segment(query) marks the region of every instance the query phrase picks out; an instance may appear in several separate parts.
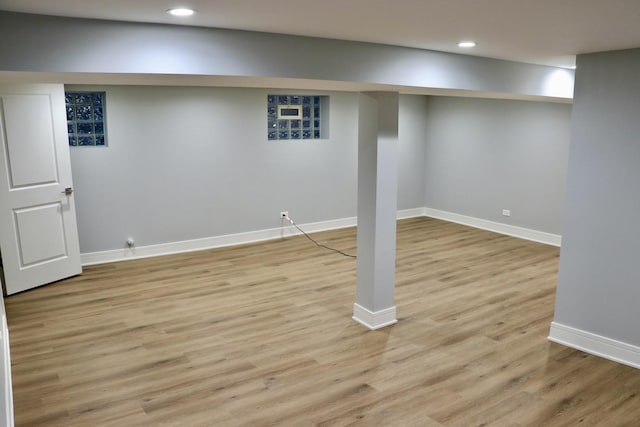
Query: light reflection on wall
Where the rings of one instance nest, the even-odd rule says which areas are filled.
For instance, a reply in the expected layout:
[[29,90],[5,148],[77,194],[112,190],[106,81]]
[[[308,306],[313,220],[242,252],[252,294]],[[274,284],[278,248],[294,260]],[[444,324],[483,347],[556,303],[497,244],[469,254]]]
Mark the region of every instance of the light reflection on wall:
[[557,69],[548,75],[543,84],[543,94],[547,96],[567,98],[573,98],[574,84],[574,70],[564,69]]

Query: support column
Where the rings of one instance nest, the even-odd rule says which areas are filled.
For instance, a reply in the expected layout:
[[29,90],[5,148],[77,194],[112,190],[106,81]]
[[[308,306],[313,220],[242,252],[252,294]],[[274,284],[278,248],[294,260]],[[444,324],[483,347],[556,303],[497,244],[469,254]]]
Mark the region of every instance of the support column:
[[356,299],[353,316],[354,320],[373,330],[397,323],[394,299],[395,273],[397,196],[398,152],[398,119],[399,93],[373,92],[359,94],[358,174],[357,277]]

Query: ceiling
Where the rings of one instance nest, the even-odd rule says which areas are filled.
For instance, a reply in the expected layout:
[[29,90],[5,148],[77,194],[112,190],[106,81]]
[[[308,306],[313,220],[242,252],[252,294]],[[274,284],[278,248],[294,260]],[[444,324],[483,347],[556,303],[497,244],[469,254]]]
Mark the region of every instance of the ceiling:
[[[0,10],[62,16],[173,24],[261,31],[380,43],[475,55],[530,63],[568,67],[575,65],[575,54],[640,47],[640,0],[174,0],[0,0]],[[197,9],[197,14],[187,18],[178,18],[166,15],[166,9],[177,6],[189,6]],[[467,50],[457,47],[457,41],[470,38],[479,44],[474,48]]]

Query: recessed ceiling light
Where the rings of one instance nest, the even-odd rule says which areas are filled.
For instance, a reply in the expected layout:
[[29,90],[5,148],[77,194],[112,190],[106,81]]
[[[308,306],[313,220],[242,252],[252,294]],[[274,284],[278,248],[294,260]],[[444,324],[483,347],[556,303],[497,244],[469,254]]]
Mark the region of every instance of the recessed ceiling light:
[[471,48],[476,46],[476,42],[470,41],[462,41],[458,43],[458,46],[462,48]]
[[166,12],[171,15],[180,17],[184,17],[193,15],[196,11],[194,9],[186,8],[175,8],[171,9],[168,9]]

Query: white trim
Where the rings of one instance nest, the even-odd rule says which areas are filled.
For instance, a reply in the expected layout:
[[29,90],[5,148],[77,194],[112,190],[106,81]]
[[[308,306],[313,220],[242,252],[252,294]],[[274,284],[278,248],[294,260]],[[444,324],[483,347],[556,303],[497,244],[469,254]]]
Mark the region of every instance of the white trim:
[[[292,226],[283,223],[283,227],[267,229],[191,240],[128,248],[80,254],[83,266],[173,254],[266,241],[302,234]],[[397,211],[397,219],[404,219],[424,216],[448,221],[524,239],[556,246],[560,246],[562,236],[553,234],[476,218],[454,213],[430,208],[414,208]],[[307,232],[312,233],[357,226],[357,217],[348,217],[339,219],[303,224],[298,225]]]
[[[144,258],[231,246],[278,239],[301,234],[296,228],[283,222],[283,227],[197,239],[137,247],[86,253],[80,254],[83,266]],[[349,217],[339,219],[298,225],[306,232],[311,233],[357,226],[357,217]],[[423,208],[417,208],[398,211],[398,219],[402,219],[423,216]]]
[[357,322],[363,325],[371,330],[375,330],[397,323],[396,314],[396,307],[394,306],[376,312],[372,312],[356,303],[354,303],[354,312],[352,319]]
[[[197,239],[137,247],[80,254],[83,266],[144,258],[203,250],[278,239],[301,234],[295,227],[283,223],[283,227]],[[355,217],[299,225],[307,232],[316,232],[351,227],[357,222]]]
[[[0,385],[3,389],[1,394],[4,398],[4,401],[0,403],[3,406],[0,412],[3,416],[2,425],[9,427],[14,427],[14,413],[12,387],[12,376],[10,356],[10,349],[8,328],[4,307],[2,307],[0,324],[0,352],[2,352],[0,359],[2,362],[1,370],[2,368],[2,376],[4,379],[4,383]],[[2,297],[0,297],[0,304],[3,304]]]
[[553,321],[551,324],[548,340],[604,358],[636,368],[640,368],[640,347],[629,344],[582,330],[567,326]]
[[428,208],[424,208],[424,215],[428,217],[439,219],[470,226],[507,235],[554,246],[561,247],[561,236],[559,235],[525,228],[486,220],[445,211]]
[[[311,233],[346,228],[357,226],[357,217],[349,217],[345,218],[304,224],[298,224],[306,233]],[[292,226],[288,226],[285,222],[285,231],[284,235],[280,235],[277,237],[286,237],[295,235],[299,235],[303,234]],[[280,228],[274,230],[279,230]]]
[[408,209],[402,210],[398,210],[397,213],[397,218],[398,220],[418,217],[424,217],[425,215],[425,210],[424,206],[419,208]]

